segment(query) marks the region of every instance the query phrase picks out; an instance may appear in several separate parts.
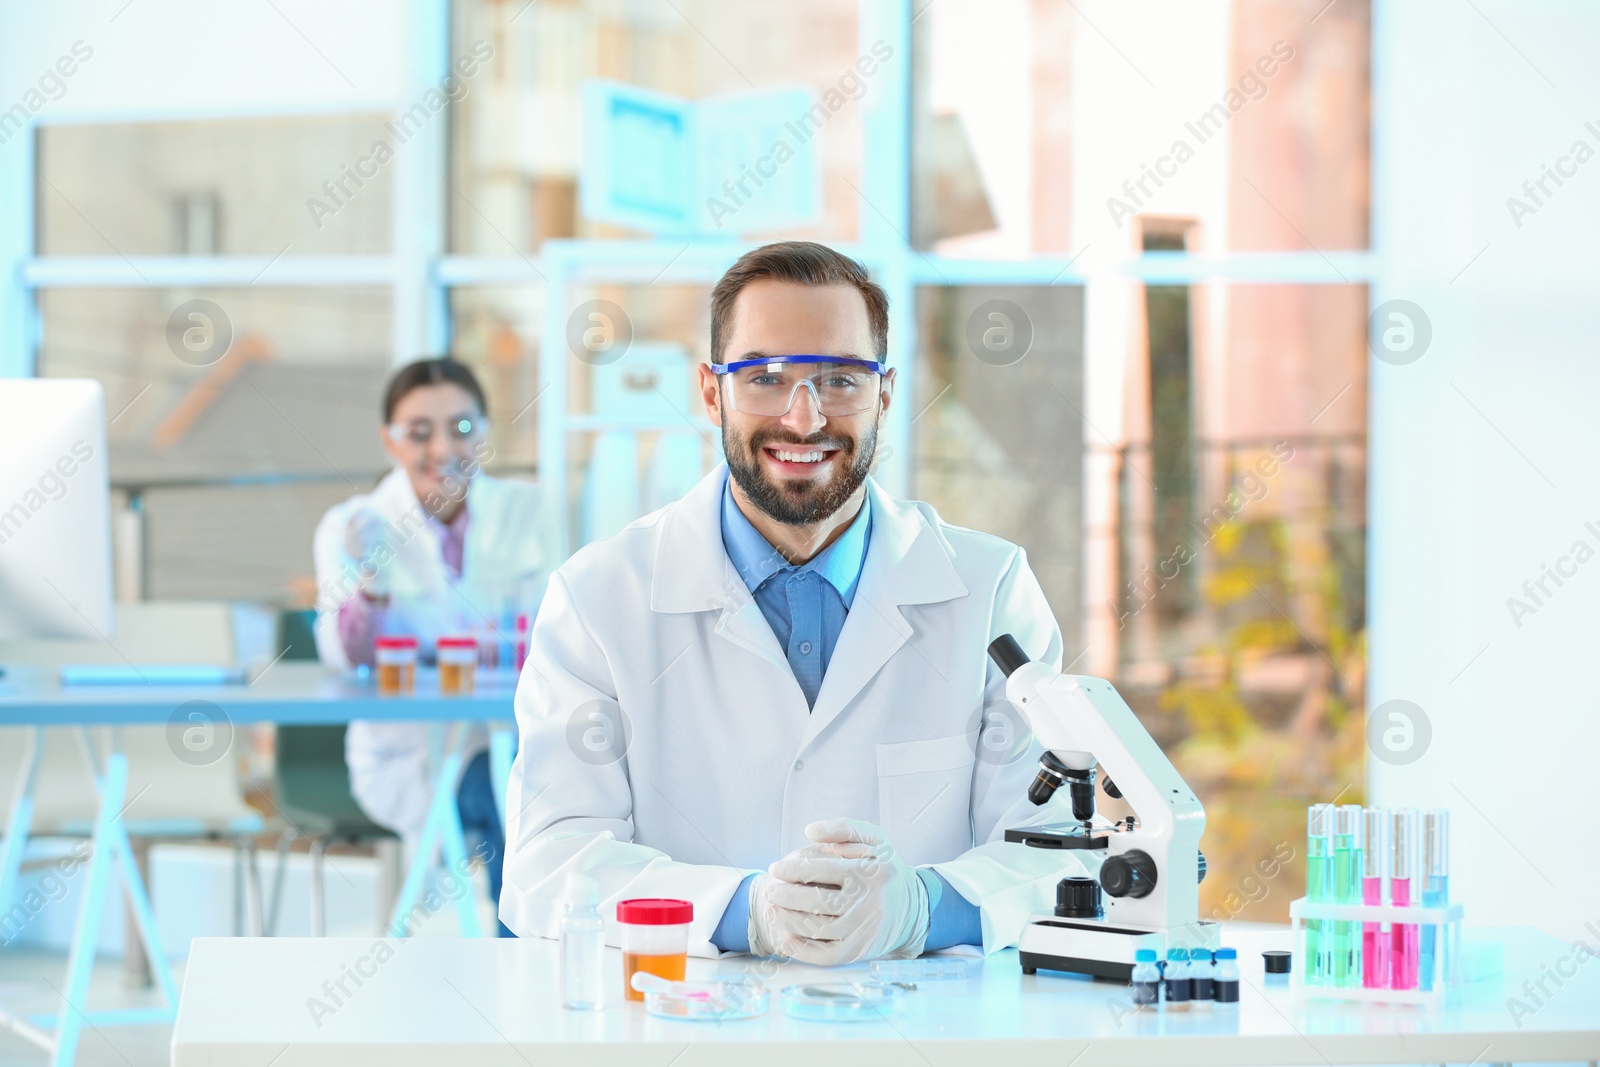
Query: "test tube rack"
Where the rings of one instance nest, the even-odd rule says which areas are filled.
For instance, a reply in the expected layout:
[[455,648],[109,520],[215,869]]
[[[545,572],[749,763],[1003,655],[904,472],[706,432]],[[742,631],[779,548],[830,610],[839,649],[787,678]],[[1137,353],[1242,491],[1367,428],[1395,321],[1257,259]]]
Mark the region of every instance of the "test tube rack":
[[[1296,966],[1292,968],[1290,986],[1292,999],[1323,999],[1362,1002],[1439,1006],[1460,987],[1462,956],[1461,931],[1464,908],[1459,902],[1436,907],[1323,903],[1300,898],[1291,902],[1290,911]],[[1304,979],[1306,951],[1305,920],[1324,920],[1375,923],[1387,928],[1397,924],[1435,928],[1435,945],[1444,947],[1434,953],[1432,989],[1401,989],[1307,984]]]

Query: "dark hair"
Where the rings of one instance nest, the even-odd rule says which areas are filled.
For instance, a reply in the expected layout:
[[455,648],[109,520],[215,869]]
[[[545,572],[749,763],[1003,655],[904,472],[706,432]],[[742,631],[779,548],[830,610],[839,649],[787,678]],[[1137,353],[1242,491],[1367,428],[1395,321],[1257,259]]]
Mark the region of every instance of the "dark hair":
[[764,245],[741,256],[718,281],[711,294],[711,356],[713,364],[722,362],[727,335],[731,331],[734,303],[744,286],[755,280],[766,278],[813,286],[845,285],[856,287],[865,301],[876,359],[883,360],[887,353],[888,319],[888,298],[883,288],[873,281],[860,263],[822,244],[806,241],[785,241]]
[[484,391],[469,366],[448,357],[415,361],[400,368],[390,378],[385,390],[383,402],[384,424],[392,421],[395,409],[403,398],[413,390],[425,386],[448,383],[457,385],[470,394],[483,414],[488,414]]

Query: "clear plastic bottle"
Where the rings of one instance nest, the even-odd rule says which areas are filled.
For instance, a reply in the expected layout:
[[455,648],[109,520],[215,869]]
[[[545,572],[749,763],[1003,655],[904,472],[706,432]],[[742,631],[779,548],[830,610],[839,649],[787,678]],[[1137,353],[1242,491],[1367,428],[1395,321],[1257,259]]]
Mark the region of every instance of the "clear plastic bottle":
[[1203,948],[1194,948],[1189,950],[1188,968],[1191,985],[1191,1005],[1199,1009],[1208,1009],[1214,997],[1214,970],[1211,951]]
[[588,876],[576,874],[568,877],[567,900],[560,922],[560,974],[563,1008],[575,1010],[598,1010],[604,1007],[603,971],[605,954],[604,923],[598,911],[599,897],[598,884]]
[[1168,1010],[1188,1010],[1191,995],[1191,982],[1188,969],[1188,954],[1184,948],[1168,948],[1165,972],[1165,982],[1166,1004]]
[[1219,1009],[1236,1009],[1239,1001],[1240,981],[1236,950],[1232,948],[1219,948],[1215,954],[1215,972],[1213,980],[1213,1004]]
[[1157,955],[1154,949],[1137,949],[1136,960],[1131,977],[1133,1006],[1140,1009],[1155,1010],[1159,1008],[1160,998],[1161,974],[1156,962]]

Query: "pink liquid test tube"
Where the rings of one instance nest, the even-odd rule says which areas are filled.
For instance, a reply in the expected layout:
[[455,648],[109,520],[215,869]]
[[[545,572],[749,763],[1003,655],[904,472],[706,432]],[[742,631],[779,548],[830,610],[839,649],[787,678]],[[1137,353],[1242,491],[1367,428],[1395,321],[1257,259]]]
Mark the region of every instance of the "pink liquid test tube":
[[[1362,886],[1362,903],[1371,906],[1383,905],[1384,874],[1389,852],[1387,845],[1388,813],[1384,808],[1368,807],[1363,810],[1363,828],[1366,847],[1363,857]],[[1389,985],[1388,934],[1379,922],[1363,923],[1362,940],[1363,986],[1367,988],[1385,988]]]
[[[1392,907],[1413,907],[1412,885],[1417,873],[1418,844],[1417,840],[1418,812],[1413,808],[1395,810],[1392,821],[1390,894]],[[1390,952],[1390,988],[1408,990],[1417,988],[1419,955],[1419,927],[1414,924],[1395,923],[1391,929]]]

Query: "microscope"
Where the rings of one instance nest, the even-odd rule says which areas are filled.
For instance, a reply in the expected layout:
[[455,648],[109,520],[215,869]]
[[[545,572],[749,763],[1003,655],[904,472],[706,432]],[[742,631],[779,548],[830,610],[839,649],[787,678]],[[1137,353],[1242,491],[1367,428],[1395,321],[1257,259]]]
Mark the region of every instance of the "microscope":
[[[1004,634],[989,645],[989,655],[1007,676],[1006,694],[1046,750],[1028,794],[1033,804],[1044,805],[1064,783],[1068,788],[1074,822],[1007,830],[1005,840],[1033,847],[1082,850],[1092,871],[1092,855],[1100,858],[1097,878],[1071,877],[1060,882],[1055,913],[1031,917],[1018,943],[1022,970],[1030,976],[1042,968],[1128,982],[1138,949],[1151,948],[1163,959],[1168,948],[1218,948],[1219,923],[1199,919],[1198,885],[1206,872],[1199,846],[1205,822],[1203,806],[1113,686],[1103,679],[1059,674],[1028,658],[1012,635]],[[1107,795],[1128,801],[1136,814],[1118,822],[1095,821],[1097,767],[1103,770]]]

